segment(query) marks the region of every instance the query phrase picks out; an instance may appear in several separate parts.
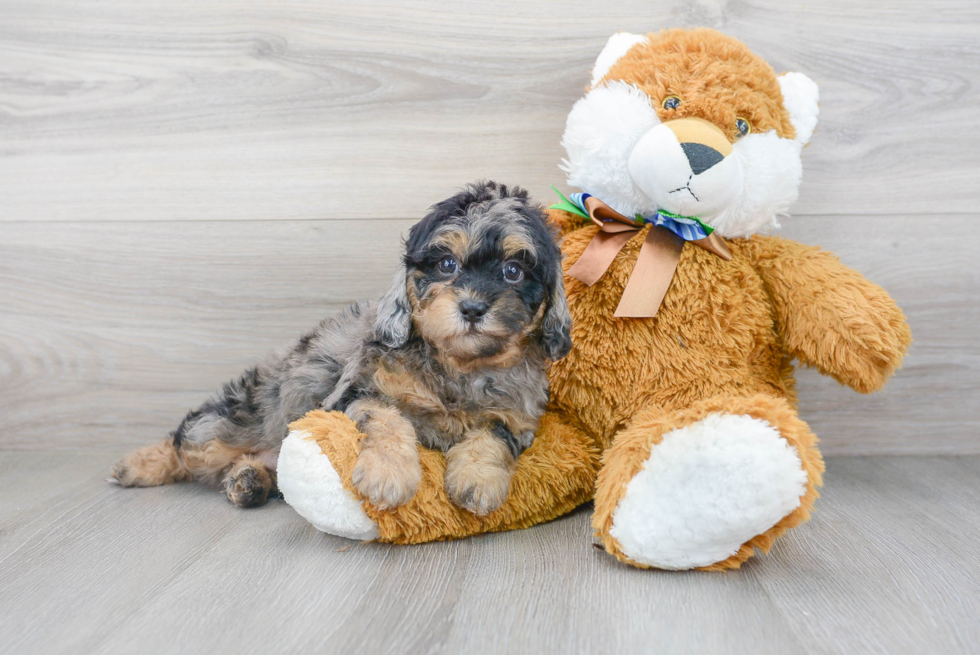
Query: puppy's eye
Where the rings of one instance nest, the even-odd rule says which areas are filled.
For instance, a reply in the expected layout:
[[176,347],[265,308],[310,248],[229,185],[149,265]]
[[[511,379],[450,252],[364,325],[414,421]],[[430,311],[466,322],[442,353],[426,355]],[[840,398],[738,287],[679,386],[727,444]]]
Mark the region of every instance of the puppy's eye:
[[736,129],[736,138],[741,138],[747,135],[751,132],[751,126],[749,122],[743,118],[737,118],[735,123]]
[[450,275],[456,272],[458,264],[455,258],[451,256],[447,256],[439,261],[438,266],[439,272],[445,275]]
[[669,96],[662,101],[662,107],[665,109],[672,110],[677,108],[681,103],[681,99],[677,96]]
[[503,267],[503,272],[505,279],[509,282],[518,282],[523,278],[524,272],[520,265],[514,262],[506,262]]

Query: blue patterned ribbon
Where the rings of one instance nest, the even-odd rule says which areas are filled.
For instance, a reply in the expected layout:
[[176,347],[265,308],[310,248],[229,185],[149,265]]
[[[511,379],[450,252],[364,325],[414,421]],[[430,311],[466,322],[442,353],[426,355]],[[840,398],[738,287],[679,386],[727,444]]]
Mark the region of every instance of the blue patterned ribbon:
[[[641,224],[649,223],[667,228],[675,234],[686,241],[693,241],[707,238],[713,230],[696,218],[690,217],[684,217],[661,210],[652,216],[648,217],[637,215],[634,220]],[[585,206],[585,200],[593,195],[583,192],[569,194],[568,200],[582,211],[582,215],[588,217],[588,212]]]

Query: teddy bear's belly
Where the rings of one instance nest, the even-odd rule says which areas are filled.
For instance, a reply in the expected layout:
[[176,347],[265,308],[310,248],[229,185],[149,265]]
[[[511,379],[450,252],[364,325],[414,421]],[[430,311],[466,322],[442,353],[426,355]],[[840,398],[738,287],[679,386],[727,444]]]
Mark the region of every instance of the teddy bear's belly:
[[[591,288],[574,281],[568,286],[573,320],[573,349],[569,357],[551,367],[551,394],[565,410],[579,414],[578,418],[597,434],[609,436],[639,410],[656,405],[666,410],[685,407],[701,399],[724,395],[752,395],[760,393],[793,398],[792,371],[772,319],[772,310],[760,276],[738,256],[731,262],[723,262],[702,252],[689,253],[687,248],[657,316],[649,319],[612,318],[622,287],[616,284],[603,285],[602,280]],[[615,270],[619,262],[613,263],[611,280],[626,278]]]

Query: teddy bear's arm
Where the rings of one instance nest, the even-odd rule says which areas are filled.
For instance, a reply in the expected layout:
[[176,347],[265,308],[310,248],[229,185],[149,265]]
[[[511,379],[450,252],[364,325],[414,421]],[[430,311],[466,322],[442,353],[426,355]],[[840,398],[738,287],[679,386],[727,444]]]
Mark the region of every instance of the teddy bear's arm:
[[900,364],[911,341],[911,332],[902,311],[885,291],[839,261],[832,253],[784,239],[772,237],[755,237],[750,241],[756,268],[764,280],[773,304],[778,329],[789,352],[805,364],[809,365],[862,393],[869,393],[881,387]]

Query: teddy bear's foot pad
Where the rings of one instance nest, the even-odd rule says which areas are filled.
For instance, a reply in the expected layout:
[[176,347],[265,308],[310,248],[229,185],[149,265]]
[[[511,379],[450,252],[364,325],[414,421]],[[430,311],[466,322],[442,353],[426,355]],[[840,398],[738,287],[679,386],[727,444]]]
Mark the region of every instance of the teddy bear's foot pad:
[[297,512],[317,529],[330,534],[356,540],[371,540],[379,537],[378,526],[364,511],[358,498],[344,487],[339,476],[330,460],[310,434],[302,430],[290,432],[281,446],[278,463],[279,489],[283,497]]
[[742,544],[772,527],[799,506],[806,489],[807,478],[797,451],[768,422],[751,416],[716,413],[688,426],[667,433],[660,444],[654,446],[641,471],[633,477],[614,511],[610,535],[618,540],[624,554],[636,562],[663,569],[679,570],[707,566],[724,560],[737,552]]

